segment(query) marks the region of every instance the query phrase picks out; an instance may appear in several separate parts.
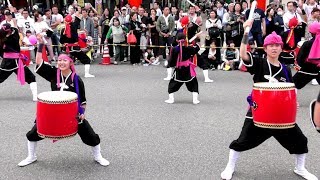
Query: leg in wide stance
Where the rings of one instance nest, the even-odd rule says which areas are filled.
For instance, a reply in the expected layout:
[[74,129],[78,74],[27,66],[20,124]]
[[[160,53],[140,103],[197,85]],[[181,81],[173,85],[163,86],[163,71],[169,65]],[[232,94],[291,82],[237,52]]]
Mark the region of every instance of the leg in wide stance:
[[35,155],[37,143],[36,141],[28,141],[28,145],[27,143],[28,149],[28,154],[27,158],[21,161],[18,165],[18,166],[22,167],[30,164],[36,161],[37,160],[36,153]]
[[208,70],[203,70],[203,73],[205,80],[204,82],[206,83],[210,83],[214,81],[209,78],[209,74]]
[[85,69],[85,77],[84,75],[85,78],[96,77],[94,75],[90,74],[90,64],[86,64],[84,65]]
[[233,172],[234,172],[236,163],[239,156],[240,152],[236,151],[232,149],[230,149],[229,155],[229,159],[226,167],[222,173],[221,174],[221,178],[226,180],[230,180],[232,178]]
[[101,165],[103,166],[107,166],[111,163],[109,161],[102,157],[101,152],[101,148],[99,143],[98,145],[97,145],[93,147],[92,148],[94,159],[97,162]]
[[163,79],[165,80],[168,81],[171,79],[172,75],[172,70],[173,72],[172,68],[168,67],[170,68],[167,68],[167,77]]
[[294,173],[295,173],[300,176],[308,180],[318,180],[318,178],[314,175],[307,171],[306,167],[305,169],[305,164],[306,154],[295,154],[295,161],[296,167],[295,165]]

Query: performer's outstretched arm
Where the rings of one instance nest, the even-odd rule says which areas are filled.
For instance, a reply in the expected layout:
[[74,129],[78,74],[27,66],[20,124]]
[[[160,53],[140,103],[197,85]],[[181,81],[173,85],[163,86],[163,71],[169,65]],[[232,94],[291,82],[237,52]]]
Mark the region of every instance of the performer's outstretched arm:
[[[243,38],[240,46],[240,56],[242,60],[247,62],[250,61],[250,58],[248,54],[247,53],[247,46],[249,38],[248,34],[249,34],[248,32],[244,32]],[[253,20],[248,20],[243,24],[243,28],[246,29],[246,27],[251,27],[253,23]]]

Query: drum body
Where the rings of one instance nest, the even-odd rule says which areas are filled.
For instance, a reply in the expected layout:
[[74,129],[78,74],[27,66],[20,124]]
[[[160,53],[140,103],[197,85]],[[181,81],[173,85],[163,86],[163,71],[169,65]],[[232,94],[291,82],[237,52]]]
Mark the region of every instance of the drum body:
[[81,49],[82,48],[86,48],[87,46],[86,39],[87,41],[86,32],[84,31],[79,31],[78,36],[78,43]]
[[20,47],[20,53],[24,55],[28,58],[28,62],[27,60],[28,63],[25,65],[29,66],[29,62],[31,61],[31,57],[29,47]]
[[252,96],[253,104],[252,108],[253,118],[254,124],[259,127],[265,128],[278,129],[282,129],[291,128],[295,126],[297,107],[296,89],[293,83],[270,83],[255,83],[253,89]]
[[38,95],[37,110],[37,118],[36,122],[37,126],[37,129],[39,136],[44,138],[59,139],[70,137],[76,135],[78,128],[78,122],[76,118],[78,114],[78,107],[77,94],[72,92],[64,91],[51,91],[49,92],[43,92]]

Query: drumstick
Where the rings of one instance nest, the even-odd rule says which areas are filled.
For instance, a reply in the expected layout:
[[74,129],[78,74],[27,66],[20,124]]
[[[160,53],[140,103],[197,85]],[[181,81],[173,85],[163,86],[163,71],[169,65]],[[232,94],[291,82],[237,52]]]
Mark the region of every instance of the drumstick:
[[189,0],[186,0],[190,5],[195,6],[197,6]]
[[7,0],[8,7],[9,6],[11,6],[10,0]]
[[[253,20],[253,16],[255,8],[256,8],[257,2],[255,1],[253,1],[251,5],[250,14],[249,12],[248,20]],[[250,27],[246,27],[245,32],[248,33],[249,33],[249,32],[251,28]]]
[[186,1],[190,4],[192,5],[190,6],[196,6],[194,3],[189,0]]
[[203,31],[201,31],[198,33],[189,40],[189,44],[190,43],[195,40],[198,36],[199,35],[203,33]]

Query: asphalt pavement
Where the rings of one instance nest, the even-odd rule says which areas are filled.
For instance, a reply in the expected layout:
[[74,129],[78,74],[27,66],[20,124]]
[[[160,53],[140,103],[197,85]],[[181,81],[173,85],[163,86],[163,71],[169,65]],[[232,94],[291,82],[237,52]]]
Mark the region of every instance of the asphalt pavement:
[[[210,71],[209,75],[215,82],[205,84],[201,69],[197,69],[201,102],[197,105],[192,105],[192,94],[183,86],[175,95],[175,104],[169,104],[163,103],[168,97],[167,88],[169,82],[162,79],[166,76],[166,70],[161,66],[132,66],[128,64],[102,66],[95,63],[91,68],[91,72],[96,78],[83,78],[86,89],[87,104],[86,117],[100,137],[103,156],[111,162],[110,166],[102,167],[93,160],[91,148],[82,143],[79,136],[53,143],[49,140],[44,140],[38,143],[37,152],[38,161],[28,166],[21,168],[16,165],[27,156],[27,140],[25,135],[33,125],[36,113],[36,103],[32,101],[32,96],[28,85],[20,86],[14,74],[0,85],[0,134],[1,147],[0,152],[0,180],[33,180],[37,179],[41,180],[108,179],[209,179],[218,180],[228,160],[229,144],[238,137],[242,127],[247,107],[246,97],[250,92],[252,85],[252,76],[248,73],[237,71]],[[298,180],[302,179],[293,173],[294,165],[294,156],[289,154],[273,137],[256,148],[240,154],[233,180]],[[306,168],[320,178],[320,134],[315,131],[309,121],[309,104],[311,100],[316,98],[319,91],[319,86],[308,85],[303,89],[298,91],[298,97],[300,106],[297,116],[297,122],[308,139],[309,151],[306,162]],[[50,90],[50,84],[37,75],[38,89],[39,93]],[[76,65],[79,76],[84,76],[84,65]]]

